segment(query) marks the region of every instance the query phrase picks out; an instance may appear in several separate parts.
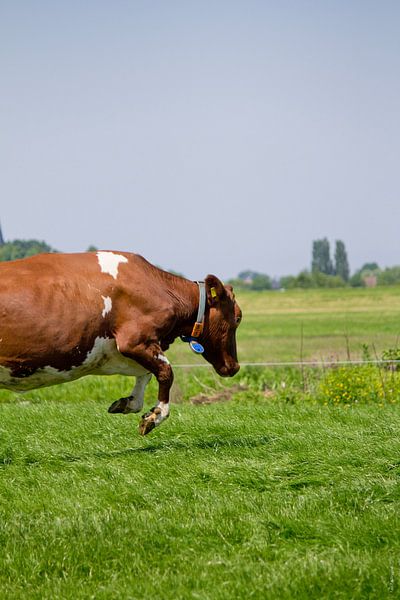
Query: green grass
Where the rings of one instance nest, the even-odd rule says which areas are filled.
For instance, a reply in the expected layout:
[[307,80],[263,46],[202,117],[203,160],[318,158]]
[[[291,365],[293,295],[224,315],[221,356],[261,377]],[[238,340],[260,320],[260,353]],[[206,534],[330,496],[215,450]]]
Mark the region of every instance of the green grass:
[[336,358],[347,358],[349,350],[352,358],[358,358],[361,354],[363,343],[374,347],[377,353],[388,347],[392,347],[400,342],[400,288],[395,288],[353,289],[292,290],[285,292],[262,293],[250,292],[238,294],[238,299],[244,314],[243,322],[238,331],[238,347],[241,360],[248,362],[255,361],[297,361],[302,354],[303,359],[314,360]]
[[[305,372],[305,380],[297,369],[243,370],[239,379],[250,387],[228,402],[195,407],[187,400],[200,391],[218,388],[218,381],[210,370],[177,371],[171,419],[144,439],[137,434],[138,416],[108,415],[108,404],[131,389],[131,381],[121,377],[90,378],[20,396],[0,391],[0,597],[7,599],[187,599],[400,598],[400,403],[383,402],[333,406],[316,396],[315,372]],[[257,294],[242,294],[239,300],[245,312],[239,338],[242,361],[260,360],[268,349],[272,358],[298,359],[299,327],[303,322],[305,357],[347,352],[342,325],[347,323],[351,348],[355,355],[364,343],[394,346],[400,326],[400,292],[395,290],[337,290]],[[179,344],[171,354],[174,361],[189,362],[188,346]],[[152,381],[146,393],[146,407],[153,404],[157,386]],[[274,390],[274,395],[266,397],[264,387]]]
[[136,436],[137,417],[110,417],[106,412],[107,403],[93,400],[45,400],[40,403],[1,404],[0,494],[1,500],[0,539],[0,587],[3,598],[268,598],[396,598],[400,592],[400,541],[399,532],[400,498],[400,434],[399,407],[367,406],[347,409],[266,401],[262,395],[246,392],[229,403],[197,407],[186,403],[174,406],[171,420],[147,439]]

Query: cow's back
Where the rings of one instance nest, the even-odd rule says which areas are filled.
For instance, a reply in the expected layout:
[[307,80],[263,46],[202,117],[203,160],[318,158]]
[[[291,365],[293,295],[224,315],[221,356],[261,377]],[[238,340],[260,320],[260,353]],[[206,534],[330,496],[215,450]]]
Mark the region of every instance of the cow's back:
[[[47,373],[40,385],[48,385],[55,382],[72,379],[91,372],[122,372],[128,374],[135,374],[117,353],[113,336],[115,305],[123,293],[124,281],[130,278],[128,274],[122,275],[124,267],[140,277],[140,258],[126,253],[101,252],[76,254],[45,254],[15,261],[0,263],[0,385],[22,389],[38,387],[38,375]],[[118,371],[118,360],[121,364]],[[133,263],[133,270],[129,263]]]

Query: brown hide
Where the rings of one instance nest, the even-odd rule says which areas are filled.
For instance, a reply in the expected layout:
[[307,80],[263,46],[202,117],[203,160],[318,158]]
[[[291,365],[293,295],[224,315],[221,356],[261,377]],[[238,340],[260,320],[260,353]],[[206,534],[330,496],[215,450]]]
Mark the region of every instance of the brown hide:
[[[154,373],[160,385],[159,400],[166,403],[173,376],[171,368],[162,353],[179,335],[189,335],[196,317],[199,299],[198,287],[196,283],[159,270],[138,255],[122,252],[102,252],[75,254],[44,254],[21,260],[0,263],[0,386],[12,389],[24,389],[57,383],[58,372],[63,374],[62,381],[97,372],[130,374],[130,365],[136,365],[144,372]],[[203,335],[200,340],[205,348],[204,356],[221,375],[233,375],[240,368],[237,361],[235,334],[241,315],[230,287],[225,287],[215,276],[207,276],[206,281],[208,296]],[[112,358],[104,350],[94,351],[98,340],[114,346]],[[210,287],[217,289],[217,298],[210,297]]]

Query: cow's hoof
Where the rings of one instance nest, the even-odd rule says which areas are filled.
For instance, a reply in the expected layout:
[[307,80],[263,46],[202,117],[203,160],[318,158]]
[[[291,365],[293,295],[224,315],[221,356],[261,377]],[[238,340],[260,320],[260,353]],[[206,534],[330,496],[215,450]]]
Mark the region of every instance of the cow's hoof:
[[154,407],[147,413],[143,414],[139,426],[139,433],[144,436],[151,432],[157,425],[159,420],[159,416],[161,412],[160,408]]
[[113,402],[108,409],[108,413],[117,414],[126,414],[130,412],[128,409],[128,403],[130,399],[131,398],[127,397],[125,398],[120,398],[120,399]]

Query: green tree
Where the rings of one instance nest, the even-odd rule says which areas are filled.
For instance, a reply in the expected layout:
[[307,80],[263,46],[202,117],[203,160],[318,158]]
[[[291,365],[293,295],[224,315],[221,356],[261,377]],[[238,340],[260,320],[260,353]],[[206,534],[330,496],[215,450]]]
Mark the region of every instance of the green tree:
[[306,288],[310,288],[315,287],[315,284],[313,278],[311,274],[308,270],[303,270],[295,279],[295,283],[293,287]]
[[251,284],[250,283],[250,288],[257,291],[265,290],[273,288],[272,287],[272,283],[271,279],[268,275],[262,274],[261,275],[260,273],[255,275]]
[[312,275],[312,278],[314,283],[314,287],[323,288],[332,288],[341,287],[345,286],[345,281],[340,276],[332,275],[327,275],[321,272],[317,272]]
[[365,283],[363,278],[362,275],[362,271],[358,269],[351,277],[349,281],[350,285],[353,287],[365,287]]
[[379,265],[375,262],[369,262],[371,263],[366,263],[361,267],[360,271],[363,272],[372,272],[379,271],[380,269]]
[[329,275],[333,275],[333,267],[332,262],[330,256],[330,247],[329,242],[327,238],[322,239],[313,241],[312,252],[312,273],[320,272]]
[[394,267],[387,268],[377,273],[377,279],[378,285],[396,285],[400,283],[400,266],[392,266]]
[[282,289],[292,289],[296,287],[296,277],[292,275],[287,275],[289,276],[282,276],[280,279],[280,285]]
[[236,290],[248,289],[249,287],[249,285],[247,284],[241,279],[237,277],[238,278],[232,278],[226,281],[226,283],[232,285],[235,289]]
[[256,272],[252,270],[248,269],[248,270],[241,271],[238,275],[238,279],[239,279],[246,282],[252,281],[259,273]]
[[271,279],[267,274],[261,273],[249,269],[239,273],[237,278],[232,279],[228,282],[232,285],[237,289],[250,289],[258,291],[263,290],[267,290],[272,289],[273,283]]
[[42,253],[51,253],[58,252],[43,241],[33,240],[20,240],[16,240],[4,243],[0,248],[0,261],[7,261],[14,260]]
[[337,239],[335,250],[335,275],[340,276],[346,283],[349,279],[350,271],[349,266],[346,249],[345,248],[345,244],[341,241]]

